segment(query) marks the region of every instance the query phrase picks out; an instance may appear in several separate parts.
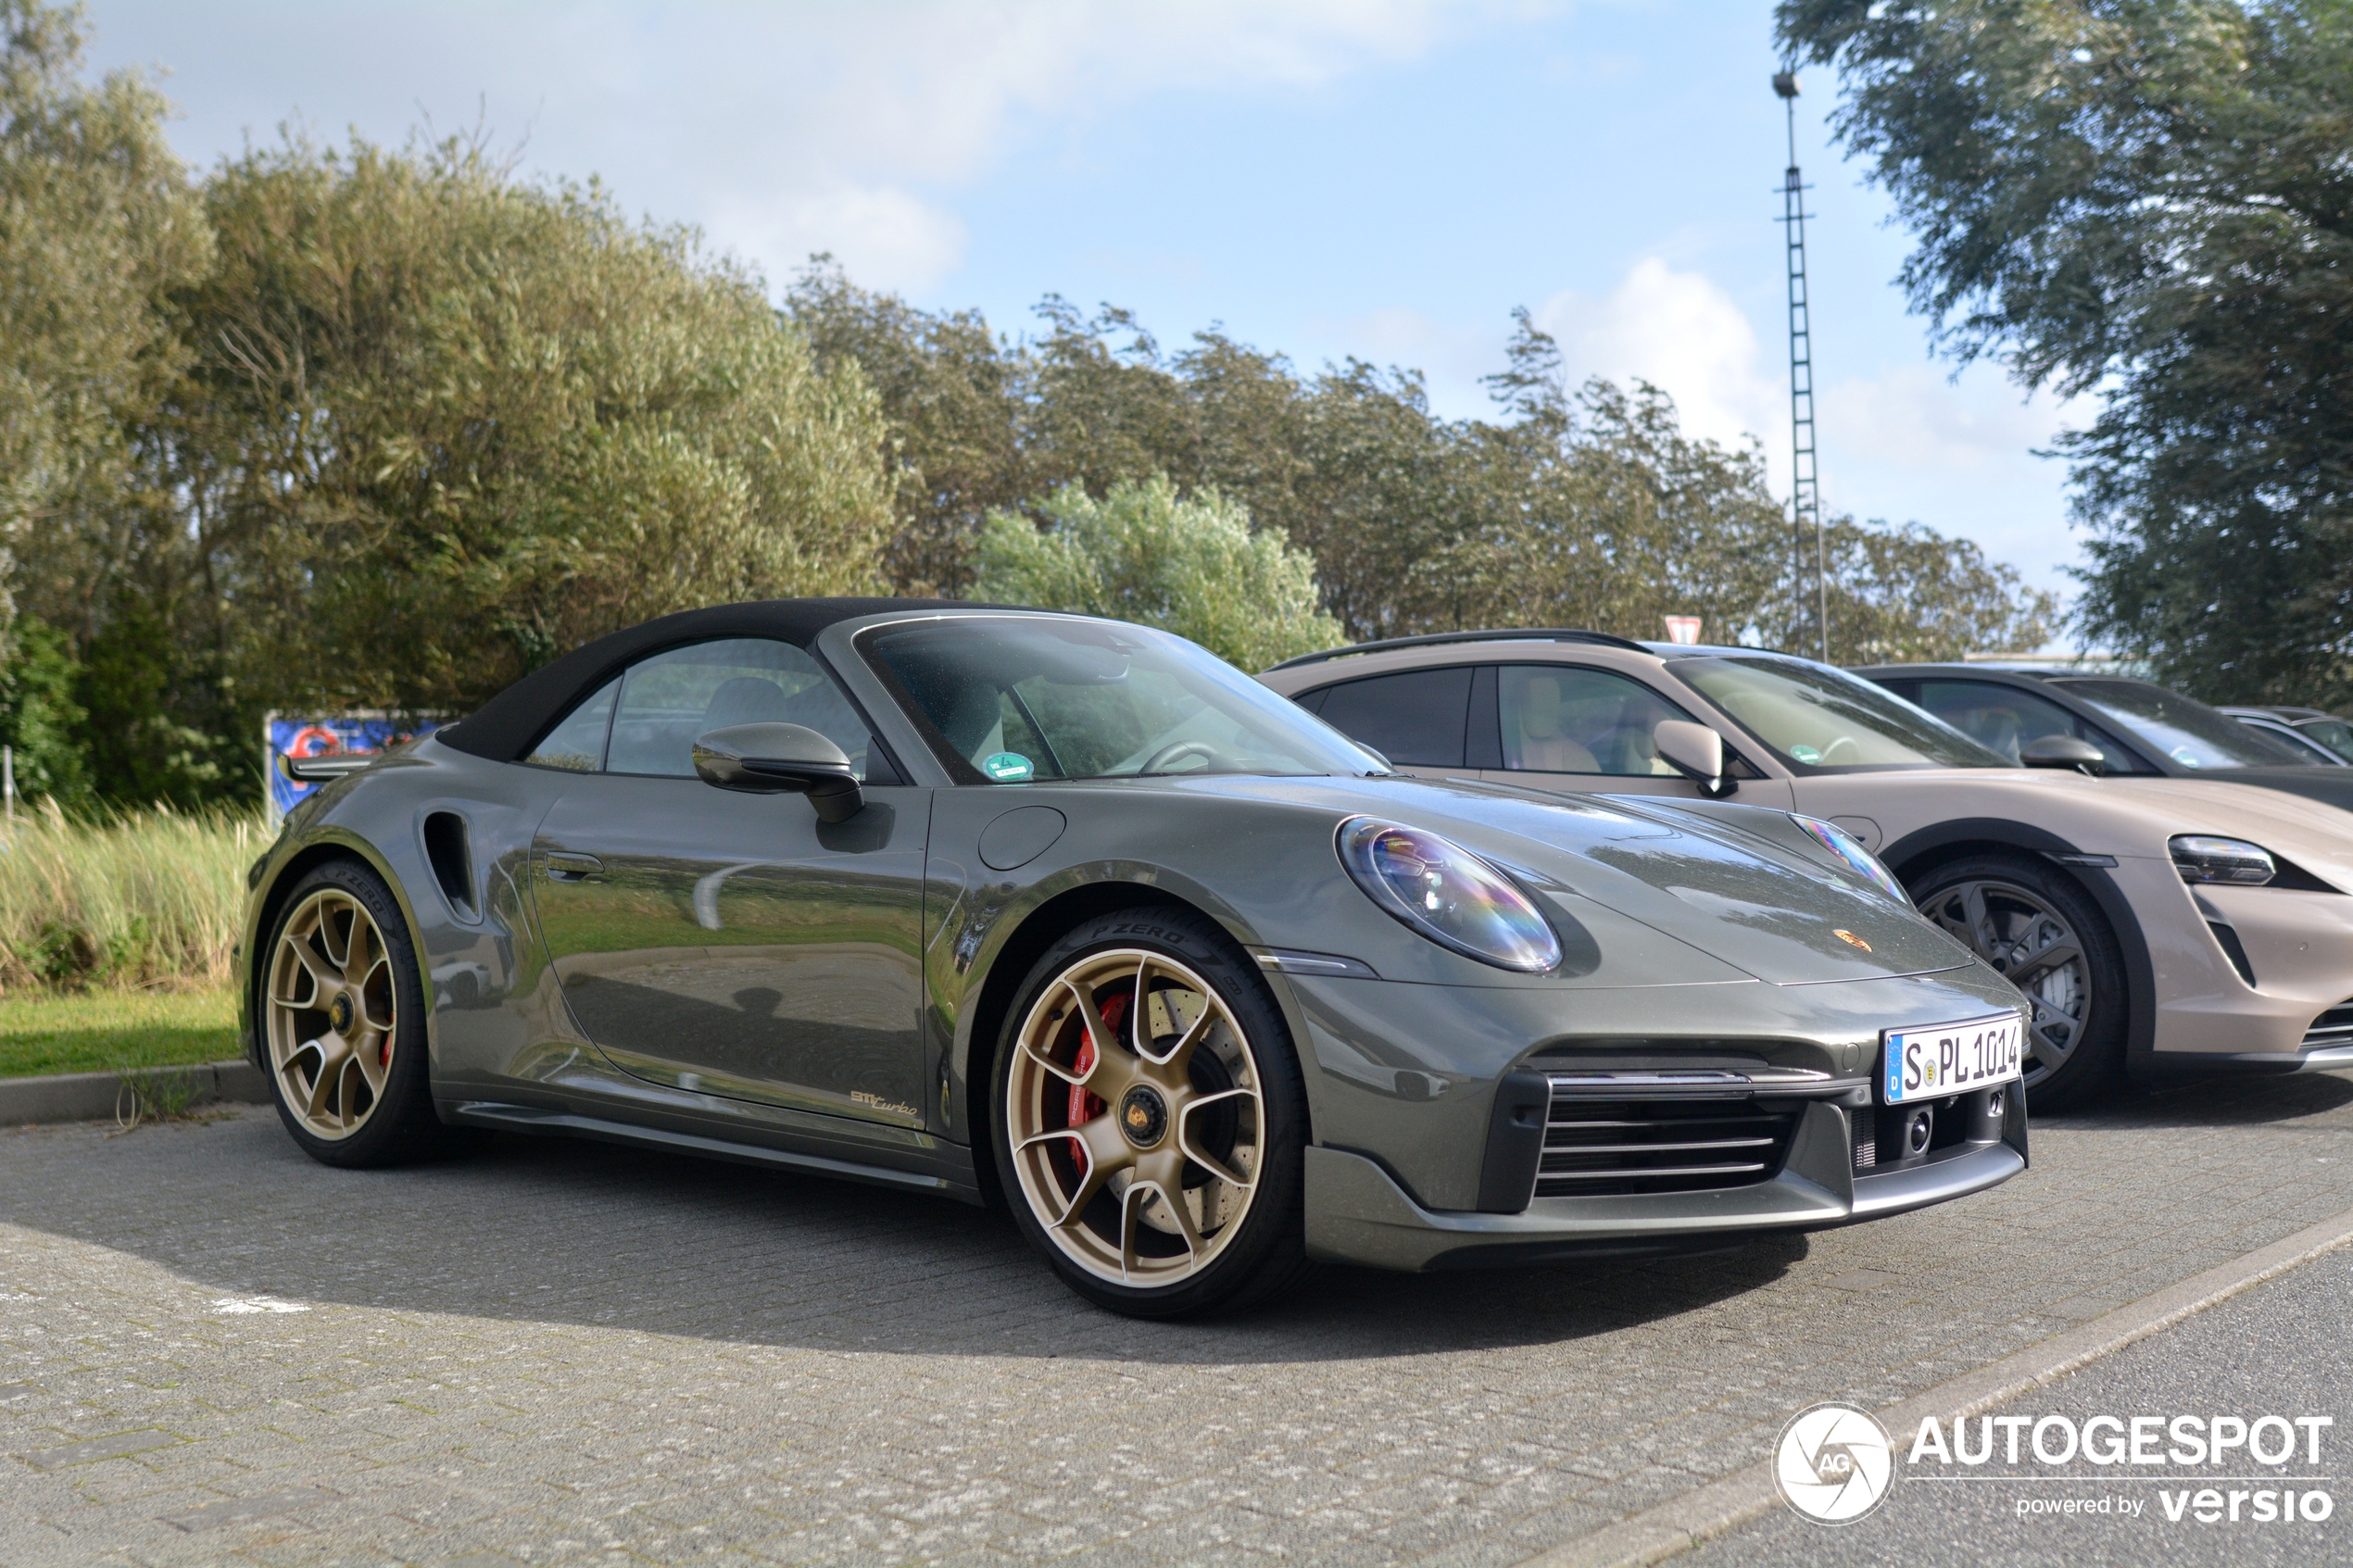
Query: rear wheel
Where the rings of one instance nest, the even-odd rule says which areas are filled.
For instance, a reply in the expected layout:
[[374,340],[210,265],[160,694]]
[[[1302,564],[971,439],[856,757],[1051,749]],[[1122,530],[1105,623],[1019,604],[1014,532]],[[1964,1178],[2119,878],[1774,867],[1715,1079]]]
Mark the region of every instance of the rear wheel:
[[2095,1099],[2114,1084],[2121,1069],[2128,1007],[2122,955],[2108,923],[2088,895],[2063,872],[2024,856],[1972,856],[1934,869],[1914,891],[1919,911],[1961,941],[2025,993],[2030,1005],[2023,1084],[2030,1107],[2045,1112],[2067,1110]]
[[404,920],[389,889],[372,871],[354,861],[336,860],[314,869],[289,893],[271,935],[259,999],[266,1061],[282,1120],[298,1145],[321,1163],[352,1168],[390,1164],[437,1151],[450,1141],[432,1107],[422,988]]
[[1253,965],[1212,922],[1182,912],[1147,909],[1098,917],[1057,943],[1030,972],[997,1054],[995,1152],[1001,1183],[1022,1228],[1070,1286],[1095,1303],[1130,1315],[1170,1318],[1242,1305],[1283,1287],[1305,1272],[1301,1234],[1304,1091],[1288,1033]]

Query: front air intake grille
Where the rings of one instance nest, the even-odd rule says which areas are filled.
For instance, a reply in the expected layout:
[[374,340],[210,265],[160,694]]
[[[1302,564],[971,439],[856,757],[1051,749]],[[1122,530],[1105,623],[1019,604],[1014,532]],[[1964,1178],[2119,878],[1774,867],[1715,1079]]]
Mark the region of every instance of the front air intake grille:
[[1668,1099],[1578,1098],[1554,1096],[1535,1189],[1537,1198],[1588,1197],[1718,1190],[1768,1181],[1780,1170],[1802,1106],[1794,1102],[1772,1103],[1750,1097],[1681,1098]]
[[2308,1029],[2303,1038],[2302,1049],[2309,1050],[2353,1044],[2353,998],[2348,998],[2321,1015]]

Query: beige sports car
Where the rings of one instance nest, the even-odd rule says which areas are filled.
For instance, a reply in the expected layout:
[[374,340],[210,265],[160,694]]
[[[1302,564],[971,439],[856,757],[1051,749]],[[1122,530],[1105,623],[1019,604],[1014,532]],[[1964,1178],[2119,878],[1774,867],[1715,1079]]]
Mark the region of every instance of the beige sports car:
[[1399,639],[1319,653],[1277,666],[1260,679],[1404,771],[1544,791],[1722,798],[1783,809],[1825,854],[1897,884],[1925,916],[1963,940],[2019,986],[2032,1005],[2025,1085],[2038,1110],[2086,1100],[2122,1073],[2319,1070],[2353,1064],[2353,818],[2274,791],[2210,781],[2090,776],[2097,756],[2080,741],[2038,741],[2020,768],[1890,692],[1825,664],[1755,649],[1649,644],[1577,631],[1509,631]]

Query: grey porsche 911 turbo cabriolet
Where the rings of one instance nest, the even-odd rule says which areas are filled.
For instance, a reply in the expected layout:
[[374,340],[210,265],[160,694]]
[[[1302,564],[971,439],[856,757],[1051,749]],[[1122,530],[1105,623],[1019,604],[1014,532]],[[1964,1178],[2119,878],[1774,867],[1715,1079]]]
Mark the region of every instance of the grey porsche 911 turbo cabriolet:
[[493,1129],[603,1138],[1004,1204],[1070,1286],[1116,1311],[1174,1317],[1261,1298],[1318,1258],[1411,1270],[1705,1247],[1881,1217],[1985,1189],[2025,1168],[2020,993],[1909,906],[1866,849],[1828,822],[1736,804],[1558,797],[1474,780],[1412,778],[1186,640],[1112,620],[944,603],[872,599],[751,603],[678,614],[587,644],[513,684],[471,716],[389,756],[283,763],[315,788],[250,873],[243,1002],[248,1046],[296,1143],[328,1166],[390,1164]]

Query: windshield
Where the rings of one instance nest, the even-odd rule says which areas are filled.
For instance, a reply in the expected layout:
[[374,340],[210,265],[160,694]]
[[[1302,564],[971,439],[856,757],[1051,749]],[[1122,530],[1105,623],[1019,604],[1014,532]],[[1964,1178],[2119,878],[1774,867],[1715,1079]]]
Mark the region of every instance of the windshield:
[[2116,721],[2127,733],[2183,767],[2201,770],[2287,765],[2319,765],[2313,759],[2211,708],[2162,687],[2142,682],[2107,679],[2075,679],[2055,683]]
[[1669,669],[1799,771],[1921,767],[2007,767],[2008,760],[1925,711],[1872,684],[1831,667],[1784,659],[1698,657],[1675,660]]
[[1038,617],[961,616],[874,629],[857,638],[862,654],[897,685],[903,705],[957,780],[967,784],[1172,774],[1356,775],[1382,771],[1369,754],[1313,716],[1183,638],[1125,623]]

